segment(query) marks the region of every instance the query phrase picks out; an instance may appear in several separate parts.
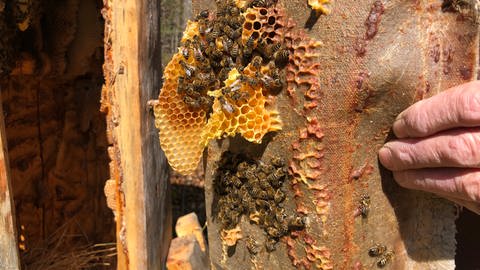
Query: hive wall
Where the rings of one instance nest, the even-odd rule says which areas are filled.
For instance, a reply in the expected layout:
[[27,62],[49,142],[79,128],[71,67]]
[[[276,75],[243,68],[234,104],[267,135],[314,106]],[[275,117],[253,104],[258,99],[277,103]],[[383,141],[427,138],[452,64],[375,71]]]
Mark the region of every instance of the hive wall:
[[[13,46],[16,56],[12,70],[7,75],[2,74],[0,81],[11,172],[20,253],[23,267],[30,269],[44,269],[41,264],[61,263],[61,257],[65,258],[82,247],[97,243],[115,242],[115,227],[112,213],[107,206],[103,190],[104,181],[109,178],[105,116],[99,112],[99,101],[103,78],[102,70],[103,24],[100,14],[101,7],[97,1],[72,1],[12,1],[7,4],[7,10],[19,4],[22,12],[15,38],[19,43]],[[6,15],[3,2],[1,16]]]

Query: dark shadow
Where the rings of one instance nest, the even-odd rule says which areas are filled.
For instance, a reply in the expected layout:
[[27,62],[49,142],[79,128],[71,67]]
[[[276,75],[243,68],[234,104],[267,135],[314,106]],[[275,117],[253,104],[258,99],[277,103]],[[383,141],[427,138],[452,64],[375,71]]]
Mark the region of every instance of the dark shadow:
[[[205,198],[204,189],[199,187],[183,185],[171,185],[172,209],[172,215],[173,227],[175,227],[175,223],[179,217],[193,212],[197,215],[200,225],[203,226],[206,221]],[[171,233],[175,236],[175,232]],[[206,233],[206,230],[203,231]]]
[[477,258],[480,253],[480,235],[479,231],[480,225],[480,216],[472,212],[467,209],[463,209],[460,213],[459,217],[456,222],[457,231],[456,238],[457,244],[455,260],[457,270],[480,270],[480,260]]
[[[450,227],[445,223],[442,228],[435,226],[431,226],[431,223],[441,219],[451,217],[452,212],[445,211],[452,204],[444,199],[432,194],[425,192],[406,189],[398,185],[394,179],[392,172],[385,168],[378,161],[379,170],[382,183],[382,189],[396,215],[399,225],[399,231],[409,257],[416,261],[423,262],[434,261],[440,259],[453,259],[452,255],[455,249],[455,243],[447,243],[442,236],[443,233],[450,233],[446,230],[455,229]],[[385,141],[386,142],[396,138],[391,130]],[[426,221],[421,221],[422,217],[425,217]],[[450,207],[454,212],[454,206]]]
[[321,13],[317,12],[316,11],[312,9],[308,18],[306,22],[305,23],[304,28],[309,29],[307,30],[312,30],[313,27],[316,23],[320,17],[321,15]]

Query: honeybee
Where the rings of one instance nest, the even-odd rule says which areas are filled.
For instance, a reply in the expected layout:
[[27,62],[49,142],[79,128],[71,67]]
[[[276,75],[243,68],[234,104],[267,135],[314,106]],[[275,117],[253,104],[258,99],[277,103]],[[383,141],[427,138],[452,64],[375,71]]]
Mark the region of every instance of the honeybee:
[[[259,181],[258,182],[259,187],[265,190],[269,188],[272,188],[268,181],[265,180],[265,177],[258,177]],[[266,175],[262,172],[257,172],[257,177],[260,174],[262,174],[262,176]]]
[[263,60],[262,57],[257,55],[258,56],[253,57],[252,62],[251,60],[252,65],[256,70],[260,70],[261,66]]
[[267,240],[265,242],[265,247],[267,252],[271,252],[275,250],[276,249],[276,245],[278,241],[276,239],[272,238],[267,238]]
[[243,161],[239,163],[237,167],[237,172],[239,172],[247,170],[250,166],[246,161]]
[[377,257],[383,254],[387,251],[387,247],[385,245],[379,244],[378,243],[376,244],[370,248],[369,248],[368,252],[369,256],[373,257]]
[[249,100],[250,96],[251,95],[247,92],[243,91],[234,91],[236,92],[231,93],[231,99],[235,101],[239,101],[246,102]]
[[245,177],[250,180],[254,180],[257,179],[256,172],[256,166],[254,164],[250,164],[248,168],[245,171]]
[[247,208],[249,213],[254,213],[256,210],[256,202],[252,200],[249,200],[248,205],[247,203]]
[[242,35],[242,29],[240,26],[238,29],[234,30],[234,32],[232,38],[231,36],[232,40],[236,40],[238,38]]
[[[271,186],[269,186],[265,189],[266,195],[267,193],[267,198],[270,200],[274,199],[276,192]],[[265,182],[267,181],[263,181],[261,182]]]
[[199,100],[192,97],[188,95],[184,96],[183,100],[186,105],[194,109],[197,109],[201,107]]
[[273,200],[274,198],[275,203],[279,204],[280,203],[284,201],[282,200],[284,200],[286,196],[284,192],[283,192],[279,189],[275,192]]
[[229,10],[230,15],[233,16],[238,16],[240,15],[240,11],[238,7],[236,6],[231,6]]
[[198,27],[198,31],[201,36],[205,36],[207,29],[207,27],[204,21],[205,20],[199,20]]
[[207,108],[211,108],[213,104],[213,101],[211,97],[208,97],[203,96],[199,97],[199,102],[202,107]]
[[267,193],[266,191],[259,189],[261,188],[255,187],[251,190],[251,193],[252,197],[259,199],[266,200],[268,198]]
[[288,226],[291,228],[300,229],[305,227],[306,219],[305,217],[293,216],[289,219],[288,224]]
[[[268,201],[261,199],[256,199],[255,202],[256,206],[257,206],[264,209],[270,209],[271,207],[269,203],[268,202]],[[251,195],[254,197],[256,197],[253,194]]]
[[184,86],[185,80],[185,78],[183,76],[179,76],[177,82],[177,93],[180,94],[184,94],[185,90],[185,84]]
[[202,62],[206,59],[205,58],[203,54],[199,48],[194,48],[193,51],[194,57],[197,62]]
[[267,1],[265,0],[252,0],[249,5],[251,7],[266,7],[267,3]]
[[209,15],[209,11],[207,10],[203,10],[199,13],[198,17],[206,19],[208,19]]
[[188,47],[182,47],[181,50],[183,56],[185,60],[188,60],[189,58],[189,51]]
[[273,43],[275,44],[271,44],[269,48],[269,49],[271,53],[275,53],[282,47],[281,43]]
[[259,247],[257,242],[252,236],[248,236],[246,240],[246,244],[247,250],[248,250],[250,254],[254,255],[258,253],[259,251]]
[[280,187],[283,182],[282,178],[284,177],[286,173],[284,167],[280,167],[282,168],[278,168],[272,173],[267,176],[267,180],[272,186],[277,188]]
[[211,32],[210,33],[210,37],[214,40],[219,37],[220,31],[220,25],[218,24],[214,24],[214,25]]
[[267,75],[264,75],[262,79],[261,79],[266,89],[271,93],[277,93],[281,91],[283,87],[283,85],[282,81],[278,78],[274,79],[271,77]]
[[260,170],[265,173],[268,174],[272,173],[275,169],[274,166],[261,162],[258,167],[259,167]]
[[[267,174],[266,174],[262,171],[257,169],[256,176],[257,179],[261,180],[265,180],[267,176]],[[264,187],[264,185],[268,185],[268,182],[264,181],[260,181],[265,184],[261,185],[262,187],[263,189]]]
[[362,195],[359,202],[359,206],[358,209],[363,218],[369,217],[368,216],[370,208],[370,196],[369,196],[365,194],[363,195]]
[[233,175],[232,177],[231,175],[231,180],[234,186],[236,186],[238,188],[242,186],[243,184],[243,183],[237,176]]
[[218,99],[222,107],[222,110],[230,114],[234,112],[234,109],[232,105],[222,96],[221,95]]
[[283,208],[279,208],[275,213],[275,217],[278,222],[280,223],[284,223],[286,218],[287,218],[287,216]]
[[189,65],[182,60],[180,60],[180,64],[183,68],[187,79],[189,79],[193,77],[195,72],[195,67]]
[[249,49],[250,51],[254,49],[253,47],[254,45],[255,39],[252,34],[247,40],[245,44],[245,48]]
[[281,231],[276,228],[272,226],[268,227],[267,227],[266,231],[269,236],[277,238],[282,236]]
[[258,86],[259,82],[260,81],[255,78],[249,77],[247,78],[247,82],[251,87],[255,87]]
[[276,156],[274,157],[270,160],[270,161],[273,166],[279,167],[283,167],[285,165],[285,161],[280,157]]
[[377,265],[380,269],[381,268],[385,267],[389,262],[393,260],[394,254],[394,252],[392,251],[388,251],[378,260]]
[[288,64],[289,56],[289,51],[285,49],[279,51],[274,54],[276,67],[283,68]]
[[232,47],[230,51],[230,54],[232,58],[234,58],[238,57],[239,53],[239,46],[235,41],[232,45]]
[[224,36],[222,39],[223,50],[227,53],[229,53],[230,52],[233,45],[233,41],[227,37]]

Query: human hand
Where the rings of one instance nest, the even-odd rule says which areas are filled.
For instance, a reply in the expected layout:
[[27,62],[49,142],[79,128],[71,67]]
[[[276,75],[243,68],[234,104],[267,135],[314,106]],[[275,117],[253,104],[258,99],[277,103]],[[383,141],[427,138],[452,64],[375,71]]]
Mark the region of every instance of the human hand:
[[417,102],[398,115],[393,125],[393,131],[398,140],[387,142],[379,151],[379,161],[388,169],[393,171],[393,175],[398,184],[407,188],[421,190],[437,194],[480,214],[480,81],[475,81],[452,88],[430,98]]

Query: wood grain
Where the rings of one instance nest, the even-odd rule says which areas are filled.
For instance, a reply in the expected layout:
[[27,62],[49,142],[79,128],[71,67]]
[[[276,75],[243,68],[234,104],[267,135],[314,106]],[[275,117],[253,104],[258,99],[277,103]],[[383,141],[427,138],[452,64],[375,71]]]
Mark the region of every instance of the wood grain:
[[111,176],[116,184],[116,208],[118,263],[118,269],[164,269],[171,233],[171,219],[169,199],[168,167],[164,156],[159,147],[157,132],[154,125],[152,116],[147,105],[147,101],[156,97],[160,88],[160,34],[158,29],[159,21],[159,1],[114,1],[107,2],[104,12],[106,20],[105,36],[106,56],[104,69],[106,80],[102,101],[103,109],[107,114],[107,127],[112,145],[109,151],[111,159]]
[[13,200],[11,190],[11,179],[6,140],[3,111],[2,107],[0,102],[0,269],[13,270],[20,269],[17,236],[15,224],[15,214]]

